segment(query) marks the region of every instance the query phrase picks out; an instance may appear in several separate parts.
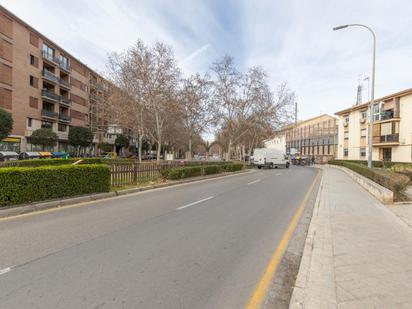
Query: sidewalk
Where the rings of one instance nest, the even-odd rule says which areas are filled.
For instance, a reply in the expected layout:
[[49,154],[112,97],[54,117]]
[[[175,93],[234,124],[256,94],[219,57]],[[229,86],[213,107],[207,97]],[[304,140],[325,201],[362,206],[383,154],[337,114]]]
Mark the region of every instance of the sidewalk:
[[341,171],[330,167],[323,167],[323,178],[312,218],[298,275],[289,308],[358,308],[362,309],[375,308],[412,308],[412,229],[404,222],[351,179],[348,175]]

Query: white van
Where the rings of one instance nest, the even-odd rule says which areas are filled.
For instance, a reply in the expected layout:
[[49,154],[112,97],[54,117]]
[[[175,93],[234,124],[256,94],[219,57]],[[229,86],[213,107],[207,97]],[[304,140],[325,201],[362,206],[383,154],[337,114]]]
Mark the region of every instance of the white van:
[[258,148],[254,150],[253,159],[253,164],[256,165],[259,169],[263,167],[275,168],[282,167],[289,168],[290,163],[285,153],[277,149],[265,148]]

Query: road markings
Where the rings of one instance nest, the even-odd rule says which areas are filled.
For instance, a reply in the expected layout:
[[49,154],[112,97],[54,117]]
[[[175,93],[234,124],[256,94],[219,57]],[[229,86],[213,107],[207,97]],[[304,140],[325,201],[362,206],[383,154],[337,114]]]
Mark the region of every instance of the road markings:
[[283,175],[280,173],[276,173],[278,174],[274,174],[277,176]]
[[257,183],[261,181],[261,179],[258,179],[254,181],[248,183],[247,185],[251,185]]
[[270,261],[264,273],[263,274],[245,308],[246,309],[256,309],[261,308],[261,306],[266,297],[268,289],[276,272],[283,255],[287,248],[289,242],[295,230],[298,223],[303,212],[308,199],[318,178],[319,173],[313,181],[311,185],[305,195],[299,207],[293,216],[291,220],[287,229],[283,235],[279,244],[270,260]]
[[0,275],[6,274],[7,273],[11,271],[13,269],[10,267],[6,267],[8,268],[0,269]]
[[209,197],[199,200],[183,206],[176,208],[177,210],[181,210],[198,204],[214,198],[214,196],[209,196]]

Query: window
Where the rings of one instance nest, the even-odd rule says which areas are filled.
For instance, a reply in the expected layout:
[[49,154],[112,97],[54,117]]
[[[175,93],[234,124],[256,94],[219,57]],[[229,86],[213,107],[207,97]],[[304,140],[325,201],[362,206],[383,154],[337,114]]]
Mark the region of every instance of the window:
[[27,127],[30,127],[28,128],[32,127],[32,118],[27,118]]
[[366,157],[366,149],[367,148],[364,147],[360,148],[360,157]]
[[344,149],[343,150],[343,156],[346,157],[348,156],[348,149],[346,148]]
[[30,64],[34,66],[35,66],[35,57],[32,55],[30,55]]
[[34,77],[31,75],[30,74],[29,82],[30,86],[35,87],[33,88],[38,88],[38,78]]
[[361,114],[361,119],[366,119],[367,117],[367,111],[362,111]]
[[348,139],[349,137],[349,132],[344,132],[344,139]]
[[373,115],[373,120],[375,121],[379,121],[380,119],[380,104],[375,104],[373,107],[373,111],[372,109]]
[[360,134],[361,138],[365,138],[367,135],[367,130],[365,129],[361,129]]
[[70,67],[69,66],[69,62],[68,58],[62,55],[61,54],[59,58],[60,64],[66,68]]
[[43,55],[47,58],[53,60],[54,58],[54,49],[50,47],[46,44],[43,44]]
[[58,131],[61,132],[66,132],[67,130],[67,125],[61,124],[59,122],[58,127]]
[[32,97],[30,95],[29,100],[29,106],[32,108],[36,108],[37,110],[38,106],[38,98]]

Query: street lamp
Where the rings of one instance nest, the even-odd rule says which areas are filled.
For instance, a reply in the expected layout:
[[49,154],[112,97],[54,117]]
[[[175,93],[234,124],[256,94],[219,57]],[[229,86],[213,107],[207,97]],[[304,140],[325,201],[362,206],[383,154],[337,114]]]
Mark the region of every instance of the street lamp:
[[344,25],[338,26],[333,28],[334,31],[339,30],[350,27],[361,27],[365,28],[369,30],[373,37],[373,51],[372,64],[371,87],[371,99],[369,104],[370,118],[368,129],[368,168],[372,168],[372,144],[373,140],[372,137],[373,115],[374,98],[375,82],[375,66],[376,44],[376,36],[373,30],[367,26],[362,24],[346,24],[348,25]]

